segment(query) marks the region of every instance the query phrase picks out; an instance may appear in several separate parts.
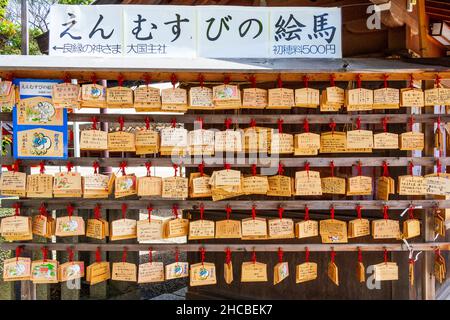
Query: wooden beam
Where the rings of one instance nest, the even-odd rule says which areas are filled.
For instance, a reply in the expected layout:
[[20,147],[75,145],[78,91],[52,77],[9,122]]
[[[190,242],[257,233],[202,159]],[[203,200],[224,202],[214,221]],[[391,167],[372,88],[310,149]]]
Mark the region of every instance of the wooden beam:
[[202,200],[172,200],[150,199],[142,198],[139,200],[118,199],[114,200],[98,199],[77,199],[73,198],[67,199],[60,198],[56,199],[4,199],[1,203],[2,207],[7,208],[12,208],[15,203],[20,203],[23,208],[39,208],[43,202],[49,210],[64,209],[70,201],[75,208],[81,208],[92,209],[99,203],[103,209],[121,209],[122,204],[127,204],[127,209],[146,209],[150,203],[154,209],[163,208],[171,209],[173,205],[177,205],[179,209],[194,210],[198,210],[202,203],[206,210],[224,210],[227,205],[231,206],[233,210],[245,210],[250,211],[251,206],[255,205],[258,211],[271,210],[277,210],[280,206],[287,210],[303,210],[307,205],[309,209],[324,210],[329,210],[332,205],[337,210],[354,210],[356,205],[360,205],[366,210],[380,210],[381,215],[384,204],[388,206],[389,210],[400,209],[404,210],[412,205],[416,208],[450,208],[450,200],[391,200],[387,201],[377,200],[273,200],[226,200],[222,201]]
[[[233,124],[240,124],[248,126],[251,120],[254,119],[258,125],[267,124],[277,124],[279,119],[282,119],[284,124],[297,124],[300,129],[305,119],[311,124],[328,124],[332,121],[338,124],[343,124],[356,123],[358,117],[362,124],[381,124],[383,119],[386,117],[388,124],[393,123],[407,123],[411,116],[410,114],[279,114],[275,115],[271,114],[241,114],[237,115],[227,114],[212,114],[208,113],[198,114],[148,114],[144,113],[140,114],[102,114],[100,117],[98,113],[68,113],[68,121],[81,122],[90,122],[93,116],[97,117],[100,122],[113,123],[118,123],[119,116],[124,118],[125,123],[144,123],[144,119],[146,115],[154,122],[171,123],[173,119],[180,123],[194,123],[199,117],[203,119],[203,124],[224,124],[226,119],[231,119]],[[431,114],[421,114],[419,115],[414,115],[414,122],[419,123],[436,123],[439,116]],[[0,112],[0,121],[12,121],[12,113],[6,112]],[[441,117],[441,122],[450,122],[450,115],[444,113]],[[293,110],[302,108],[292,108]]]
[[[260,242],[257,244],[253,243],[231,244],[132,244],[119,244],[107,243],[103,244],[85,243],[78,243],[71,246],[74,251],[87,251],[94,252],[98,247],[102,251],[111,251],[115,252],[124,250],[124,246],[129,251],[147,251],[151,245],[153,251],[174,251],[176,250],[190,252],[198,252],[202,246],[207,252],[224,252],[227,247],[233,252],[250,252],[254,251],[263,252],[277,252],[280,247],[286,252],[304,252],[307,247],[309,251],[318,252],[325,252],[333,250],[338,251],[358,251],[359,248],[362,251],[384,251],[385,249],[389,251],[409,251],[408,247],[403,243],[364,243],[330,244],[314,244],[308,243],[298,244],[261,244]],[[443,251],[450,251],[450,242],[436,242],[434,243],[410,243],[409,246],[415,251],[432,251],[438,248]],[[4,250],[14,250],[17,246],[22,246],[26,249],[38,251],[42,248],[42,244],[38,243],[4,243],[0,244],[0,248]],[[50,250],[63,251],[67,250],[68,245],[61,243],[50,243],[45,246]]]
[[425,4],[425,0],[418,0],[417,3],[418,27],[419,25],[419,37],[420,53],[421,57],[427,57],[429,56],[428,51],[427,36],[429,32],[428,27],[426,12]]
[[303,76],[307,74],[311,81],[328,81],[331,73],[336,74],[336,81],[348,81],[356,79],[356,74],[362,74],[361,81],[382,81],[385,73],[390,74],[390,80],[408,80],[410,74],[414,74],[414,78],[418,80],[433,80],[438,72],[442,78],[450,78],[450,69],[440,66],[428,66],[391,59],[359,58],[331,59],[307,59],[303,58],[267,59],[219,59],[197,58],[192,59],[180,58],[143,58],[113,57],[109,58],[85,57],[28,56],[24,60],[22,56],[6,55],[0,61],[0,78],[13,74],[14,77],[48,78],[63,79],[67,73],[72,78],[81,81],[90,81],[94,72],[98,79],[117,79],[120,73],[128,80],[143,80],[145,73],[151,73],[153,81],[163,81],[168,82],[174,71],[180,81],[198,82],[198,74],[203,73],[206,82],[211,81],[222,82],[225,75],[230,76],[232,81],[248,81],[249,74],[255,74],[258,82],[276,81],[278,74],[282,74],[283,81],[293,81],[300,82]]
[[[236,168],[246,168],[251,167],[253,163],[262,168],[277,167],[280,161],[285,167],[302,168],[307,161],[311,167],[329,167],[332,160],[336,167],[351,167],[355,165],[360,161],[363,167],[381,167],[385,160],[390,167],[405,167],[411,162],[416,166],[422,166],[433,167],[436,163],[436,159],[432,157],[349,157],[345,154],[340,154],[339,157],[314,157],[308,158],[300,157],[296,158],[286,157],[262,157],[261,155],[256,159],[245,157],[243,153],[239,158],[236,158],[236,163],[230,163],[231,167]],[[209,162],[207,156],[205,159],[192,157],[180,158],[179,162],[171,158],[132,158],[128,157],[124,158],[120,157],[114,158],[92,157],[81,157],[77,158],[71,157],[66,160],[21,160],[21,165],[26,166],[37,166],[42,161],[49,166],[65,166],[69,161],[75,166],[91,167],[96,160],[101,167],[118,167],[122,161],[127,161],[127,167],[145,166],[145,162],[151,162],[152,166],[161,167],[172,167],[174,163],[180,164],[182,167],[195,168],[204,160],[207,168],[223,168],[224,165],[221,156],[218,160],[221,162],[216,163],[212,157]],[[12,165],[16,160],[11,157],[4,157],[0,162],[4,165]],[[439,159],[442,165],[446,166],[450,165],[450,157],[440,157]]]

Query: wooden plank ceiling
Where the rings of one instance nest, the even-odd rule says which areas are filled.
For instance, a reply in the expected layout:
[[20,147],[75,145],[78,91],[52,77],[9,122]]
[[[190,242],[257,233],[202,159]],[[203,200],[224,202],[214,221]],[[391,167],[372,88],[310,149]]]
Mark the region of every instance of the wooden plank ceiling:
[[430,22],[434,22],[445,21],[450,24],[450,1],[448,0],[426,0],[425,3],[426,8],[426,12],[429,18],[430,18]]

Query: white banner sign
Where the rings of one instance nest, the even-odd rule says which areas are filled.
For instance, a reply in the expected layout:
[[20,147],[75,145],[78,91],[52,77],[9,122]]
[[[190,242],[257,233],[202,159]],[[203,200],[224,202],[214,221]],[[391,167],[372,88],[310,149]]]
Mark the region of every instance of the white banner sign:
[[215,6],[101,5],[78,6],[74,5],[53,5],[50,12],[50,38],[49,55],[121,56],[170,57],[245,58],[341,58],[341,8],[301,7],[261,7]]

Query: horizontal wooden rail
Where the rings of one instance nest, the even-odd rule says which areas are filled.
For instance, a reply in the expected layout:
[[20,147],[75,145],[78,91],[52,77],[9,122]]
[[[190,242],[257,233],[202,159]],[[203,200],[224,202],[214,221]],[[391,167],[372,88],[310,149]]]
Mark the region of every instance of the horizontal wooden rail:
[[216,201],[206,200],[202,201],[180,200],[161,200],[143,199],[137,200],[111,199],[107,200],[97,199],[85,199],[70,198],[66,199],[5,199],[1,201],[1,207],[6,208],[12,208],[15,203],[20,203],[23,208],[39,208],[43,202],[49,210],[65,209],[70,202],[77,209],[92,209],[99,203],[102,209],[121,209],[123,203],[127,204],[127,209],[146,209],[150,203],[154,209],[163,208],[171,209],[173,205],[177,205],[179,209],[196,210],[203,204],[205,210],[225,210],[226,205],[230,205],[233,210],[246,210],[250,211],[251,206],[255,205],[258,210],[277,210],[280,206],[287,210],[303,210],[307,205],[310,209],[323,210],[329,210],[332,205],[337,210],[354,210],[357,204],[361,205],[363,209],[372,210],[382,210],[385,204],[391,209],[405,209],[412,205],[417,208],[450,208],[450,200],[392,200],[388,201],[376,200],[272,200],[232,200]]
[[[384,251],[385,249],[389,251],[409,251],[408,246],[403,243],[363,243],[341,244],[263,244],[114,244],[110,243],[106,244],[82,243],[73,244],[55,243],[0,243],[0,249],[7,250],[13,250],[17,247],[22,246],[26,249],[31,250],[39,250],[44,246],[50,250],[63,251],[70,247],[75,251],[96,251],[98,247],[102,251],[123,251],[125,247],[129,251],[148,251],[150,248],[155,251],[177,251],[196,252],[203,247],[206,252],[224,252],[228,248],[233,252],[250,252],[254,251],[263,252],[277,252],[280,246],[284,252],[301,252],[307,250],[316,252],[339,251],[348,251],[352,252],[361,249],[361,251]],[[445,251],[450,250],[450,242],[431,242],[429,243],[410,243],[409,246],[413,251],[432,251],[438,249]]]
[[[299,127],[299,132],[303,132],[303,123],[306,118],[310,124],[328,124],[332,120],[338,124],[355,123],[359,117],[362,124],[380,124],[386,116],[388,123],[402,123],[406,125],[411,115],[407,114],[326,114],[281,114],[277,115],[271,114],[257,114],[253,115],[245,114],[234,115],[220,114],[147,114],[118,114],[78,113],[70,113],[68,116],[68,121],[81,122],[91,122],[94,116],[101,122],[117,123],[120,116],[123,116],[125,122],[141,123],[144,124],[147,115],[155,122],[169,123],[174,119],[180,123],[194,123],[200,116],[205,124],[224,124],[225,120],[230,118],[234,124],[248,125],[253,118],[258,125],[265,124],[277,124],[278,119],[282,119],[284,124],[297,124]],[[418,114],[414,116],[414,121],[418,123],[432,123],[437,122],[439,115],[442,122],[450,122],[450,115]],[[1,112],[0,115],[0,121],[12,121],[12,113]]]
[[[436,158],[430,157],[346,157],[344,153],[339,157],[317,158],[279,158],[275,155],[260,158],[244,156],[244,154],[239,154],[236,158],[227,160],[231,167],[250,167],[253,163],[260,167],[278,167],[279,161],[286,167],[295,167],[302,168],[307,161],[311,167],[329,167],[331,160],[336,167],[350,167],[357,164],[360,160],[362,166],[366,167],[381,166],[385,160],[390,167],[401,167],[406,166],[411,162],[416,166],[434,166],[436,162]],[[175,163],[185,167],[197,167],[203,160],[205,163],[205,167],[224,168],[224,160],[222,157],[218,158],[198,158],[194,157],[176,158],[154,158],[150,157],[146,158],[118,158],[76,157],[70,157],[66,160],[43,160],[44,163],[49,166],[65,166],[69,161],[75,166],[90,167],[96,160],[100,167],[119,167],[120,163],[126,161],[128,167],[134,167],[145,166],[145,163],[151,162],[152,166],[161,167],[171,167]],[[42,160],[25,160],[21,160],[20,164],[24,166],[37,166]],[[16,160],[11,157],[3,157],[0,161],[2,165],[12,165]],[[450,157],[441,157],[439,160],[442,166],[450,165]]]
[[135,57],[131,59],[127,57],[71,57],[39,56],[3,56],[0,62],[0,77],[33,78],[64,79],[67,74],[73,79],[81,81],[91,81],[93,72],[98,79],[116,80],[122,74],[126,80],[143,80],[145,73],[150,74],[153,82],[169,82],[172,74],[175,73],[180,82],[198,82],[199,72],[203,75],[206,82],[214,81],[222,82],[226,74],[233,81],[243,81],[247,82],[250,75],[255,74],[258,83],[270,81],[274,83],[280,73],[284,82],[294,81],[298,83],[302,81],[302,76],[307,75],[311,81],[329,81],[330,74],[334,74],[337,81],[356,81],[356,74],[362,74],[361,81],[383,81],[383,75],[388,73],[390,81],[409,80],[411,73],[418,80],[434,80],[437,74],[444,79],[450,78],[450,71],[448,67],[439,65],[439,60],[430,60],[433,65],[413,63],[422,61],[412,59],[405,61],[394,59],[362,58],[327,59],[322,58],[314,59],[297,58],[279,59],[255,58],[222,59],[202,58],[151,58]]

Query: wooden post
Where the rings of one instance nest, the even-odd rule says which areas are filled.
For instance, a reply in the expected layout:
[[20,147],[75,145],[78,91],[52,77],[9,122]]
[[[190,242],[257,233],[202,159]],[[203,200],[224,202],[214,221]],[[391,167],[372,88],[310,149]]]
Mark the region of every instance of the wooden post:
[[[434,264],[434,252],[425,252],[423,257],[422,274],[422,299],[427,300],[435,300],[435,287]],[[434,232],[433,209],[423,210],[422,220],[423,228],[423,236],[425,242],[434,242]],[[424,130],[425,152],[424,156],[434,156],[434,123],[424,124]],[[426,167],[423,174],[429,174],[434,172],[434,167]],[[425,107],[425,113],[434,113],[434,107]],[[432,87],[432,82],[428,81],[425,81],[425,88]],[[425,1],[419,0],[419,3]],[[426,196],[426,198],[430,198],[430,196]]]
[[27,0],[21,0],[21,54],[24,55],[28,55],[29,53],[29,41],[28,20],[28,7]]

